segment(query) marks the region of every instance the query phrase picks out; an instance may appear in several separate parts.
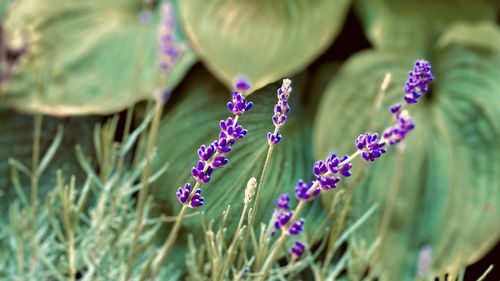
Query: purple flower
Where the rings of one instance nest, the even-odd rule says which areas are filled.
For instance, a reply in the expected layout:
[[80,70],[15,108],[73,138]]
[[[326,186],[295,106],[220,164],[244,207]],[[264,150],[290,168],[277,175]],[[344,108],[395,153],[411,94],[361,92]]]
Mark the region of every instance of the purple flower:
[[278,132],[274,133],[268,132],[267,136],[268,142],[270,145],[279,143],[282,138],[282,135]]
[[359,136],[355,142],[357,148],[361,153],[362,158],[369,162],[373,161],[384,153],[386,152],[383,142],[381,144],[377,133],[369,134],[371,133],[367,133]]
[[406,110],[396,115],[396,124],[393,126],[388,128],[384,131],[382,136],[386,140],[389,145],[393,145],[400,142],[406,137],[407,133],[414,129],[415,125],[413,120]]
[[324,161],[316,161],[313,167],[313,173],[315,176],[321,187],[325,190],[332,189],[336,187],[336,185],[340,180],[340,178],[336,176],[329,175],[329,171]]
[[290,209],[290,205],[289,204],[290,200],[290,196],[286,193],[285,194],[281,194],[276,201],[276,206],[278,209],[282,209],[286,210]]
[[344,163],[348,158],[348,157],[349,156],[345,155],[341,158],[337,158],[336,154],[331,154],[327,160],[326,161],[326,165],[330,173],[334,174],[339,173],[343,176],[346,177],[352,176],[351,175],[350,169],[352,168],[352,163],[348,162]]
[[193,195],[189,205],[189,207],[194,208],[196,208],[202,206],[204,203],[204,197],[201,196],[201,189],[197,188],[199,189],[196,189],[194,194]]
[[187,183],[183,186],[185,187],[179,187],[178,191],[177,191],[176,195],[178,199],[182,204],[186,203],[187,199],[188,199],[191,192],[191,185],[188,183]]
[[198,153],[200,160],[204,161],[208,161],[214,154],[215,152],[215,145],[213,144],[211,144],[207,146],[203,145],[201,145],[198,151]]
[[293,211],[289,211],[281,210],[277,215],[276,219],[275,226],[276,229],[280,229],[281,227],[286,225],[290,220],[293,214]]
[[[235,115],[241,115],[252,108],[253,104],[252,102],[247,102],[246,98],[239,92],[235,91],[232,96],[232,101],[227,103],[227,107],[229,111]],[[241,84],[240,87],[242,87]]]
[[225,120],[220,120],[220,125],[221,131],[219,135],[219,139],[228,138],[226,139],[235,140],[239,140],[245,137],[247,133],[247,130],[245,129],[231,118],[232,117],[230,117]]
[[297,240],[294,245],[291,249],[292,259],[296,260],[296,259],[300,258],[300,257],[303,253],[305,249],[305,245],[298,240]]
[[409,104],[417,103],[420,96],[424,93],[428,91],[428,84],[435,79],[434,78],[431,72],[431,65],[427,61],[423,60],[417,60],[413,70],[409,72],[409,76],[405,86],[405,91],[404,100]]
[[175,38],[175,34],[176,22],[174,9],[171,3],[163,3],[161,6],[161,20],[160,25],[158,31],[158,42],[159,62],[161,70],[165,71],[169,70],[178,59],[183,51],[182,45],[180,46]]
[[217,155],[219,156],[215,157],[211,164],[211,166],[213,169],[220,168],[224,166],[228,163],[229,160],[223,155]]
[[290,110],[288,103],[288,99],[290,94],[292,90],[291,83],[291,79],[283,79],[282,86],[278,89],[277,93],[278,101],[274,108],[274,114],[272,118],[272,121],[275,127],[275,133],[269,132],[267,136],[269,144],[270,145],[278,144],[281,139],[281,135],[278,132],[279,128],[283,126],[287,119],[287,115]]
[[303,230],[304,221],[303,219],[299,219],[299,220],[294,222],[288,231],[290,235],[296,235],[300,234]]
[[243,92],[248,90],[250,88],[250,84],[248,80],[242,76],[239,76],[236,80],[235,78],[234,85],[236,90],[241,91]]
[[225,138],[222,138],[215,141],[213,142],[214,146],[219,153],[227,153],[231,151],[231,145],[234,144],[235,141],[233,140],[229,140]]
[[296,186],[294,191],[295,191],[296,198],[299,200],[309,200],[315,197],[320,193],[321,189],[318,187],[314,188],[313,190],[309,191],[313,185],[315,181],[312,181],[307,184],[303,181],[299,180]]
[[196,167],[193,167],[191,172],[193,177],[195,178],[195,180],[199,181],[202,183],[206,183],[210,181],[212,172],[213,172],[213,168],[205,162],[203,161],[198,161]]
[[394,105],[390,107],[390,112],[394,114],[398,112],[399,112],[400,108],[401,110],[402,105],[400,104],[394,104]]

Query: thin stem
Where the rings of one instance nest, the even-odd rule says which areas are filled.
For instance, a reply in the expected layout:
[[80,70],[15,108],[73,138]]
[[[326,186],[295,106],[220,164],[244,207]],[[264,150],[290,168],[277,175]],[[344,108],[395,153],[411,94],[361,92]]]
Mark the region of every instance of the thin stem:
[[234,235],[229,247],[227,251],[227,256],[220,271],[218,275],[222,280],[224,276],[224,274],[229,266],[230,262],[234,259],[235,253],[234,249],[236,245],[236,243],[240,235],[241,230],[246,213],[248,208],[248,204],[245,204],[241,214],[240,219],[238,224]]
[[142,223],[144,212],[145,202],[149,192],[149,179],[151,172],[152,163],[151,158],[156,141],[163,109],[163,103],[158,99],[156,100],[155,113],[151,126],[146,152],[146,161],[144,170],[141,176],[141,188],[139,192],[139,196],[137,209],[136,224],[134,236],[129,253],[128,263],[124,280],[129,280],[131,275],[134,262],[137,255],[136,251],[138,246],[139,238],[142,233],[144,224]]
[[249,220],[248,228],[252,230],[255,219],[257,213],[257,209],[261,199],[262,195],[262,191],[266,175],[269,168],[270,161],[274,149],[274,145],[269,145],[269,147],[267,153],[259,182],[257,188],[255,200],[251,213]]
[[41,131],[42,127],[43,115],[38,113],[34,117],[34,128],[33,137],[32,158],[31,181],[31,209],[32,233],[31,237],[32,255],[32,261],[30,264],[30,272],[33,278],[34,270],[34,266],[37,255],[36,232],[36,223],[38,204],[38,187],[39,177],[38,172],[37,174],[40,158],[40,151]]
[[[152,280],[155,280],[158,275],[160,271],[162,266],[166,260],[169,252],[177,238],[180,229],[181,223],[187,210],[188,203],[183,205],[179,213],[172,229],[169,234],[168,238],[162,247],[160,251],[159,256],[154,264],[155,267],[153,273]],[[200,185],[198,181],[193,190],[195,190]]]

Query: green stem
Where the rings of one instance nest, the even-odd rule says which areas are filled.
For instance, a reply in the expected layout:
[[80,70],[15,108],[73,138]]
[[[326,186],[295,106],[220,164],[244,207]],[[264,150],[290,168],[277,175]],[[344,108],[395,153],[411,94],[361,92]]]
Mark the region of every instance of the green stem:
[[[173,245],[177,238],[180,227],[183,219],[188,207],[187,208],[188,204],[183,204],[183,205],[179,213],[172,229],[170,232],[168,237],[161,249],[157,261],[154,265],[154,269],[153,273],[152,280],[155,280],[159,273],[163,264],[164,264]],[[193,189],[193,191],[197,189],[199,185],[198,181]],[[189,198],[188,201],[189,203]]]
[[31,237],[32,255],[32,261],[30,264],[30,272],[33,278],[34,270],[34,266],[37,255],[36,230],[36,223],[38,204],[38,188],[39,176],[37,172],[39,164],[40,158],[40,151],[41,131],[42,127],[43,115],[39,113],[34,115],[34,126],[33,139],[32,158],[31,181],[31,207],[32,233]]
[[249,224],[248,226],[250,230],[251,228],[252,230],[255,219],[257,213],[257,209],[261,199],[262,195],[262,191],[266,175],[269,168],[270,160],[274,149],[274,145],[270,145],[268,149],[261,175],[257,188],[255,200],[251,213],[249,220]]
[[145,204],[149,191],[149,184],[148,180],[151,173],[152,161],[151,157],[155,146],[159,128],[159,124],[161,119],[163,108],[163,104],[161,100],[157,98],[155,108],[155,114],[152,121],[146,152],[146,163],[141,178],[141,188],[139,192],[137,211],[135,232],[129,253],[128,263],[124,280],[126,281],[130,279],[130,278],[137,253],[136,253],[140,236],[141,236],[144,224],[143,223],[143,219]]
[[234,248],[236,247],[236,243],[239,237],[240,237],[240,233],[246,213],[247,212],[248,204],[245,204],[241,214],[240,219],[238,224],[234,235],[230,245],[227,251],[227,256],[220,271],[218,275],[218,278],[223,279],[224,275],[224,274],[229,266],[229,265],[234,258],[235,254]]

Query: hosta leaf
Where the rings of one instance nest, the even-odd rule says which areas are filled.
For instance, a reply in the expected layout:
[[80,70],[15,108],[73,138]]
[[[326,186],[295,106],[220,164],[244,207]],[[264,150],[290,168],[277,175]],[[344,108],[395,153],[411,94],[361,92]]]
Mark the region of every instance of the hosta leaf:
[[[372,219],[354,236],[353,241],[365,240],[369,244],[381,235],[381,246],[378,258],[372,260],[381,270],[383,280],[412,280],[418,272],[420,255],[430,249],[431,255],[430,274],[456,271],[480,258],[500,237],[500,187],[494,171],[500,170],[500,151],[498,145],[500,134],[500,81],[500,53],[497,48],[479,43],[484,40],[465,40],[452,34],[445,34],[442,38],[450,38],[447,43],[436,49],[432,61],[435,80],[432,85],[430,93],[426,94],[420,103],[410,107],[417,126],[405,143],[394,149],[372,164],[356,162],[353,170],[360,169],[360,165],[369,165],[368,171],[360,185],[353,192],[353,218],[360,216],[376,201],[382,206]],[[379,120],[379,131],[388,124],[389,118],[388,106],[401,100],[407,74],[415,59],[395,52],[369,51],[351,58],[342,69],[336,81],[327,88],[325,99],[317,116],[314,136],[317,156],[322,157],[329,151],[352,152],[354,148],[354,139],[358,134],[367,131],[371,120]],[[392,83],[388,90],[384,104],[378,114],[372,115],[370,109],[375,98],[374,94],[386,72],[392,73]],[[500,31],[489,32],[491,43],[500,38]],[[476,32],[481,33],[482,26],[477,26]],[[384,218],[388,218],[388,223],[383,225]],[[338,120],[331,126],[331,120]]]
[[[139,17],[142,7],[141,2],[128,0],[124,1],[113,0],[69,1],[57,0],[50,3],[36,0],[22,0],[14,3],[9,10],[5,23],[7,44],[13,47],[27,45],[27,53],[16,66],[11,79],[4,86],[0,97],[8,104],[22,110],[40,112],[55,115],[69,115],[95,113],[104,114],[119,111],[139,100],[149,98],[159,76],[157,56],[156,33],[159,20],[159,8],[152,12],[150,23],[144,23]],[[194,62],[194,54],[188,49],[168,75],[167,88],[172,88],[180,79]],[[43,93],[37,90],[41,80],[50,82],[50,91]]]
[[385,49],[404,50],[419,54],[426,53],[432,49],[435,41],[441,33],[449,24],[457,21],[464,22],[476,22],[484,20],[495,21],[495,9],[489,4],[482,1],[454,0],[437,1],[427,0],[406,0],[402,1],[386,0],[357,0],[356,7],[364,24],[367,36],[374,46],[377,48]]
[[306,66],[328,47],[337,34],[344,20],[350,1],[346,0],[331,1],[327,0],[300,1],[296,0],[259,0],[255,1],[237,0],[216,0],[212,1],[196,0],[183,0],[180,4],[183,24],[186,34],[200,58],[211,71],[216,76],[230,88],[235,76],[243,74],[252,82],[252,89],[258,89],[284,76],[297,72]]
[[[58,126],[62,126],[62,139],[52,159],[47,164],[40,177],[39,186],[40,196],[53,189],[56,181],[56,171],[60,169],[66,177],[76,175],[78,180],[84,180],[85,176],[77,160],[75,153],[75,145],[79,143],[88,155],[91,148],[93,127],[99,118],[70,118],[60,119],[48,117],[43,117],[40,141],[40,159],[44,159],[44,156],[58,134]],[[20,199],[11,178],[11,163],[12,159],[20,163],[30,171],[32,167],[34,118],[30,115],[24,115],[5,108],[0,108],[0,161],[0,206],[0,213],[4,213],[15,199]],[[20,187],[27,198],[30,199],[30,177],[20,169],[18,172]]]
[[[231,116],[225,107],[230,96],[224,87],[204,73],[196,72],[190,76],[194,78],[180,88],[182,100],[167,113],[162,123],[159,134],[158,167],[166,162],[172,163],[164,175],[154,184],[153,191],[155,200],[163,207],[165,212],[175,214],[181,206],[175,195],[177,188],[189,181],[194,182],[189,172],[198,160],[197,149],[202,144],[208,144],[218,137],[218,121]],[[259,179],[268,147],[266,134],[274,128],[271,119],[276,98],[275,92],[280,85],[272,84],[250,97],[254,104],[253,108],[240,118],[240,124],[248,130],[248,135],[241,141],[236,143],[228,156],[229,164],[224,168],[214,171],[212,180],[202,188],[206,204],[198,210],[206,212],[207,222],[214,218],[217,222],[223,210],[231,204],[231,214],[228,218],[229,231],[233,232],[243,206],[244,191],[248,180],[252,177]],[[297,100],[302,87],[294,83],[294,90],[292,94],[290,118],[283,130],[283,139],[276,147],[272,157],[262,199],[258,211],[257,224],[270,217],[274,203],[278,195],[285,192],[292,192],[297,180],[309,174],[312,165],[311,136],[311,116],[304,112]],[[199,219],[186,220],[185,226],[191,230],[198,229],[200,225]],[[315,219],[311,219],[307,224],[313,228]]]

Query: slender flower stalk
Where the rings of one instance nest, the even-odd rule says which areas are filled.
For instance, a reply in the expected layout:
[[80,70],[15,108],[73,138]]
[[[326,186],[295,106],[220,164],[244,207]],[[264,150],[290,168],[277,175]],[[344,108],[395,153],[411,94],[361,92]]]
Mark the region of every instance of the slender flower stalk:
[[288,102],[289,97],[292,91],[291,83],[291,79],[283,79],[281,87],[277,91],[277,95],[278,101],[274,108],[274,114],[272,118],[272,121],[275,127],[274,132],[268,132],[267,137],[269,146],[264,165],[257,190],[256,198],[253,206],[249,221],[249,229],[252,229],[255,219],[257,212],[258,206],[261,199],[263,186],[267,172],[274,148],[274,146],[280,142],[282,138],[282,136],[279,131],[281,127],[283,127],[286,122],[290,108]]
[[[287,200],[286,208],[281,208],[281,212],[277,217],[275,224],[276,228],[281,229],[281,233],[264,263],[261,272],[259,280],[264,280],[268,275],[273,263],[287,236],[299,233],[304,223],[304,220],[297,220],[306,202],[318,195],[323,190],[334,189],[341,180],[341,176],[346,177],[351,176],[352,160],[360,156],[367,162],[372,162],[383,155],[386,152],[385,145],[393,145],[402,141],[406,137],[407,133],[416,127],[407,110],[402,110],[403,105],[395,105],[390,108],[395,120],[395,124],[385,130],[381,138],[375,133],[366,133],[361,135],[356,139],[355,144],[357,150],[349,156],[346,155],[339,159],[334,153],[325,161],[319,161],[314,164],[313,171],[316,180],[306,184],[301,179],[298,183],[295,189],[295,194],[299,202],[295,209],[290,211]],[[405,88],[405,92],[404,99],[407,104],[413,104],[417,102],[419,97],[428,90],[428,85],[434,78],[431,72],[431,65],[426,61],[420,60],[415,63],[414,70],[409,73],[409,78]],[[280,202],[288,195],[281,195],[277,201]],[[292,256],[295,251],[300,252],[300,246],[292,250]]]
[[191,170],[191,174],[195,181],[193,188],[189,182],[178,189],[176,195],[182,206],[173,227],[153,263],[153,280],[157,277],[162,266],[166,261],[169,252],[177,238],[178,233],[187,209],[201,207],[205,202],[201,188],[202,184],[208,183],[211,179],[212,173],[217,169],[221,168],[226,165],[229,161],[225,154],[230,152],[234,144],[245,137],[248,132],[238,122],[240,116],[252,108],[253,104],[247,101],[242,92],[251,87],[247,81],[241,80],[236,83],[235,90],[232,95],[232,99],[227,105],[228,110],[235,116],[229,117],[225,120],[221,120],[219,124],[220,128],[219,137],[208,145],[201,145],[198,151],[199,160]]

